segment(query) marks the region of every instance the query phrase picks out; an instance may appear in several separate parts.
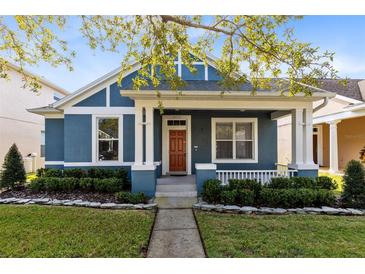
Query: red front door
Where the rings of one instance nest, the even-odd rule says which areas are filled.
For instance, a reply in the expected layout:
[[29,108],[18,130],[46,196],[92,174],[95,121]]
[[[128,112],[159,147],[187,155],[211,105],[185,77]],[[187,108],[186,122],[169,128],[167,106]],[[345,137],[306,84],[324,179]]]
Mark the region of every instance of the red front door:
[[172,172],[185,172],[186,170],[186,130],[170,130],[169,133],[169,171]]

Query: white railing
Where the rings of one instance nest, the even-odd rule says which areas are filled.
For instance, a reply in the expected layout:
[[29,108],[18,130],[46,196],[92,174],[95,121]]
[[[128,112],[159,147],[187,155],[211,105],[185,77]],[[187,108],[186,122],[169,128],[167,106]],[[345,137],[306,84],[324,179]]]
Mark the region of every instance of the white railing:
[[277,163],[276,164],[277,170],[280,171],[288,171],[289,169],[287,164]]
[[283,177],[293,177],[297,171],[298,170],[291,170],[287,169],[289,170],[218,170],[216,171],[217,179],[218,179],[224,184],[228,184],[229,179],[254,179],[258,181],[263,184],[267,183],[272,179],[270,178]]

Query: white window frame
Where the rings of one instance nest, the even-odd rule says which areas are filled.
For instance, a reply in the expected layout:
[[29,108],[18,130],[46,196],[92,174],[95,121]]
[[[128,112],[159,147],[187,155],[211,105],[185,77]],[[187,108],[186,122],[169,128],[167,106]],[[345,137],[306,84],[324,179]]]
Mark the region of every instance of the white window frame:
[[[244,118],[234,117],[230,118],[211,118],[211,145],[212,163],[258,163],[258,118]],[[252,123],[253,140],[253,159],[235,159],[236,151],[236,144],[235,133],[236,123]],[[233,146],[233,159],[216,159],[216,124],[221,122],[228,123],[233,123],[233,140],[232,138]]]
[[[93,124],[92,128],[93,132],[93,153],[92,162],[96,163],[96,165],[107,165],[105,166],[116,164],[122,164],[123,162],[123,115],[93,115]],[[118,160],[99,160],[99,139],[98,134],[99,122],[98,124],[99,119],[118,119]]]

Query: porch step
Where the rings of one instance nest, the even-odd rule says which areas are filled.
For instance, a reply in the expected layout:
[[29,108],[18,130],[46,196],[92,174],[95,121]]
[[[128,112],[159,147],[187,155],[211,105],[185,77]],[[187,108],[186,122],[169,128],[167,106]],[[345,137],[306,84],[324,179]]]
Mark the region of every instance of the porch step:
[[155,202],[158,204],[158,207],[163,209],[170,208],[192,208],[192,205],[198,202],[196,197],[156,197],[154,201]]
[[157,197],[165,197],[167,198],[172,197],[170,198],[177,197],[197,197],[197,191],[157,191],[155,195]]
[[156,192],[187,192],[196,191],[196,185],[194,184],[157,184],[156,188]]

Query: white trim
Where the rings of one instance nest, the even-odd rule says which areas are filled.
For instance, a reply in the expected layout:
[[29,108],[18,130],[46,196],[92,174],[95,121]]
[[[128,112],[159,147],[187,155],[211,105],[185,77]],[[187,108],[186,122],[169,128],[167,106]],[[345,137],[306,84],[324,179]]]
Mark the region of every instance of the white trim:
[[[211,118],[211,147],[212,163],[258,163],[258,119],[249,117],[226,117],[224,118]],[[253,147],[253,159],[236,159],[235,154],[236,154],[235,139],[235,126],[237,122],[253,123]],[[233,159],[216,159],[216,122],[233,122]]]
[[156,165],[152,164],[151,166],[151,164],[143,165],[135,164],[131,166],[131,170],[134,171],[143,171],[154,170],[156,169]]
[[316,164],[306,164],[300,163],[302,164],[288,164],[288,168],[298,170],[315,170],[319,168],[320,167]]
[[208,163],[196,163],[195,166],[196,170],[215,170],[217,169],[217,165],[216,164]]
[[318,164],[319,166],[323,166],[323,126],[321,125],[317,125],[312,127],[314,128],[312,129],[317,128],[317,132],[314,132],[313,130],[313,135],[317,135],[317,158]]
[[[170,129],[185,129],[187,137],[186,151],[187,155],[186,160],[187,174],[191,174],[191,115],[163,115],[162,118],[162,174],[165,175],[169,172],[169,138],[168,133]],[[179,120],[186,120],[186,126],[168,126],[167,121],[172,119]]]
[[110,107],[110,85],[107,85],[106,90],[106,107]]
[[208,65],[205,65],[204,69],[205,75],[205,81],[208,81]]
[[[66,167],[74,167],[93,166],[97,167],[100,166],[132,166],[136,164],[133,162],[119,162],[113,161],[107,162],[109,161],[100,162],[94,163],[96,162],[69,162],[53,161],[48,161],[44,163],[47,164],[50,162],[54,165],[59,163],[60,164],[64,165]],[[161,164],[161,162],[154,162],[154,165],[157,166]]]
[[356,99],[355,99],[345,96],[337,94],[336,95],[333,99],[335,99],[350,103],[351,104],[357,104],[362,103],[364,102]]
[[62,113],[50,113],[48,114],[44,114],[44,117],[47,119],[61,119],[59,118],[63,119],[64,118],[64,114]]
[[131,114],[135,114],[135,107],[72,107],[64,110],[64,114],[86,114],[105,115],[112,115]]
[[182,62],[181,55],[181,51],[179,51],[178,54],[178,62],[177,60],[178,68],[178,76],[181,77],[182,77]]
[[45,161],[45,165],[64,165],[64,161]]

